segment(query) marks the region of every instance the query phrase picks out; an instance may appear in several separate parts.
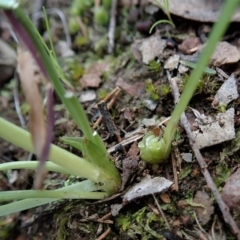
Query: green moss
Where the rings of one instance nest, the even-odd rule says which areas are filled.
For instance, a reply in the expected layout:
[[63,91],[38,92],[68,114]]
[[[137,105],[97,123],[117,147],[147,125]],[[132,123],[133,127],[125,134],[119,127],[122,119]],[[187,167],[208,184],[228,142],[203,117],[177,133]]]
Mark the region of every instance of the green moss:
[[137,239],[135,238],[140,235],[142,240],[143,239],[145,240],[153,238],[157,239],[164,239],[163,237],[158,234],[155,230],[152,230],[157,228],[158,230],[165,229],[164,222],[162,218],[154,213],[149,211],[147,207],[143,207],[143,208],[132,214],[130,213],[126,214],[122,214],[117,217],[116,221],[117,229],[118,227],[121,231],[121,232],[125,234],[129,237],[133,239]]
[[72,3],[71,7],[70,12],[72,16],[78,16],[83,14],[84,12],[85,11],[91,8],[92,5],[93,7],[93,0],[74,0]]
[[161,66],[159,62],[153,60],[153,61],[150,62],[147,66],[148,71],[152,73],[157,73],[161,72]]
[[65,240],[69,234],[67,228],[67,224],[69,220],[69,216],[68,215],[64,213],[65,214],[58,215],[57,218],[58,224],[56,240]]
[[158,100],[159,98],[159,94],[158,96],[157,90],[153,84],[151,80],[152,79],[147,79],[145,85],[146,83],[146,92],[149,93],[151,99],[154,100]]
[[168,84],[165,84],[161,85],[160,91],[160,95],[163,96],[164,96],[168,95],[171,91],[170,86]]

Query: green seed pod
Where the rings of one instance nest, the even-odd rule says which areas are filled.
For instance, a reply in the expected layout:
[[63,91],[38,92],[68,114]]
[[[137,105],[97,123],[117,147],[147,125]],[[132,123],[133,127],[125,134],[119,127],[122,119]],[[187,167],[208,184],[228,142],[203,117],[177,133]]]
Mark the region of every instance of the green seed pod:
[[78,32],[80,28],[78,23],[76,19],[74,18],[70,18],[69,23],[69,30],[71,34],[74,34]]
[[106,9],[104,9],[101,5],[100,7],[96,7],[94,10],[94,22],[99,25],[106,25],[108,22],[109,18],[109,14]]
[[165,161],[168,157],[169,153],[169,151],[166,152],[166,148],[167,148],[166,144],[163,138],[162,137],[159,141],[159,137],[154,135],[154,133],[152,132],[148,132],[139,143],[138,146],[140,150],[140,155],[142,159],[143,160],[149,163],[154,164],[161,163]]
[[113,0],[103,0],[102,2],[102,6],[103,5],[105,9],[110,9],[112,1]]

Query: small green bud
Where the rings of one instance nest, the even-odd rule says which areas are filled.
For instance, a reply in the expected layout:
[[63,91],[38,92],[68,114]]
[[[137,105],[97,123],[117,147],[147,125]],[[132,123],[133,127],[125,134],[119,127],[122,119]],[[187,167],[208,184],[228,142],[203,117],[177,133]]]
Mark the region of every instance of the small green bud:
[[94,10],[94,22],[99,25],[105,25],[107,24],[109,19],[109,15],[107,11],[104,7],[100,6],[101,7],[96,7]]
[[149,132],[143,137],[142,141],[139,142],[138,146],[140,150],[140,155],[143,161],[145,161],[152,164],[155,164],[164,162],[167,158],[169,154],[169,150],[167,154],[166,153],[166,149],[167,147],[165,142],[163,138],[162,137],[159,141],[159,137],[154,135],[154,133],[153,132]]
[[105,9],[110,9],[112,1],[113,0],[103,0],[102,2],[102,6],[103,5]]
[[69,23],[69,30],[71,34],[74,34],[78,32],[80,28],[79,29],[79,24],[77,22],[75,18],[70,18]]

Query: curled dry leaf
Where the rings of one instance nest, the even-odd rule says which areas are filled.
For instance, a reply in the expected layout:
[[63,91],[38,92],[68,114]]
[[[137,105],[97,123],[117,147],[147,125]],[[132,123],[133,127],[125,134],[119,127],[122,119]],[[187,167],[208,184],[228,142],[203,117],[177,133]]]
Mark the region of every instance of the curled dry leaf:
[[35,63],[31,54],[27,51],[19,48],[18,51],[18,71],[23,90],[26,98],[30,106],[30,130],[35,151],[35,152],[39,159],[43,150],[46,137],[46,131],[44,117],[42,109],[42,102],[38,87],[39,82],[40,84],[41,77],[38,69]]
[[174,183],[168,180],[163,177],[156,177],[152,179],[150,176],[146,176],[142,181],[136,184],[127,191],[123,196],[123,201],[130,201],[137,198],[152,194],[159,193],[166,191],[167,189]]

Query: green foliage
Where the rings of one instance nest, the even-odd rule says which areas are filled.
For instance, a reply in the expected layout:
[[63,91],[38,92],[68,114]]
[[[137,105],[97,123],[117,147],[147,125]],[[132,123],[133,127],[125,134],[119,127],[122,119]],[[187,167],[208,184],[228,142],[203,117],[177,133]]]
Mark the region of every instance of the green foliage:
[[[192,68],[193,69],[197,68],[197,63],[195,63],[187,61],[181,61],[181,63],[188,67]],[[211,76],[216,75],[216,70],[206,67],[204,70],[204,73],[209,75]]]
[[69,20],[69,30],[71,34],[73,34],[77,33],[80,29],[79,25],[75,17],[71,17]]
[[215,183],[217,187],[220,187],[222,183],[224,183],[231,174],[231,169],[228,168],[227,164],[223,161],[221,161],[216,167],[216,176],[214,180]]
[[146,79],[146,91],[150,94],[150,98],[153,100],[158,100],[159,98],[158,93],[157,95],[157,91],[152,82],[149,78],[147,81]]
[[224,161],[225,158],[229,156],[231,156],[238,152],[240,148],[240,130],[238,130],[235,137],[231,142],[231,143],[226,146],[223,151],[220,155],[221,161]]
[[151,33],[154,27],[158,25],[158,24],[167,23],[173,26],[174,28],[175,26],[173,22],[171,17],[169,8],[169,4],[168,0],[164,0],[164,4],[162,5],[160,4],[158,0],[153,1],[162,9],[167,16],[168,18],[168,20],[160,20],[154,23],[151,28],[149,32]]
[[169,85],[167,84],[162,84],[160,90],[160,92],[161,96],[165,96],[169,94],[171,91],[171,89]]
[[[64,87],[61,81],[65,79],[65,83],[72,89],[71,84],[66,80],[63,69],[60,66],[53,50],[49,50],[42,38],[22,9],[20,7],[6,13],[14,29],[23,42],[32,43],[27,46],[38,64],[48,80],[51,80],[58,95],[82,132],[84,136],[80,142],[82,151],[86,159],[81,158],[63,149],[51,144],[48,160],[53,162],[55,166],[50,164],[48,167],[53,168],[58,171],[68,173],[80,177],[90,179],[78,183],[55,190],[42,190],[2,191],[0,199],[4,201],[22,199],[22,200],[0,206],[0,216],[42,205],[62,198],[95,199],[101,199],[117,191],[121,180],[118,172],[114,165],[108,157],[107,151],[102,140],[97,133],[92,131],[86,115],[82,106],[79,102],[73,91],[67,91]],[[30,152],[34,152],[30,134],[25,130],[1,118],[0,119],[0,137]],[[82,74],[82,69],[75,70],[73,75],[78,76]],[[26,161],[18,166],[32,168]],[[81,3],[87,5],[91,1],[80,1]],[[10,169],[15,169],[13,165],[4,166]],[[15,26],[16,18],[21,25],[21,30],[17,23]],[[46,18],[47,27],[49,31],[48,23]],[[51,41],[52,49],[53,45]]]
[[192,170],[192,167],[189,163],[189,165],[183,168],[182,169],[178,176],[179,178],[179,180],[181,180],[185,178],[190,174]]
[[140,155],[143,160],[152,164],[165,162],[164,161],[168,158],[168,154],[170,154],[163,151],[166,149],[166,144],[163,139],[164,138],[159,139],[159,136],[155,136],[153,132],[148,132],[139,143],[138,146],[140,150]]
[[116,224],[118,228],[122,229],[123,232],[129,237],[133,239],[137,239],[135,238],[140,235],[142,239],[147,240],[152,238],[157,239],[164,239],[163,237],[158,234],[157,233],[157,232],[152,229],[155,226],[157,226],[158,230],[164,229],[164,224],[161,218],[154,213],[153,212],[149,212],[147,207],[143,207],[143,208],[139,210],[133,214],[129,214],[125,215],[122,214],[117,217]]
[[94,20],[95,24],[102,26],[103,26],[107,24],[109,20],[109,14],[105,8],[102,6],[98,6],[100,7],[95,7],[94,10]]
[[161,66],[159,62],[153,60],[152,62],[151,60],[147,66],[149,72],[155,73],[159,73],[161,70]]
[[[153,137],[149,135],[145,138],[138,144],[141,148],[140,156],[144,156],[143,160],[148,162],[157,163],[157,157],[159,164],[164,159],[168,158],[171,151],[171,143],[176,131],[178,122],[180,119],[183,112],[186,108],[196,89],[199,83],[199,79],[200,79],[215,49],[217,44],[221,39],[227,28],[234,12],[239,3],[239,0],[233,0],[231,1],[226,1],[223,6],[222,10],[219,17],[219,21],[216,22],[210,35],[207,43],[201,54],[198,62],[195,69],[192,72],[185,86],[182,94],[179,101],[175,107],[170,119],[164,132],[163,137],[163,141],[158,141]],[[165,5],[169,2],[166,0]],[[150,148],[148,153],[147,147]],[[143,154],[142,149],[144,152]]]
[[81,15],[92,6],[93,6],[94,1],[92,0],[74,0],[72,3],[71,7],[71,11],[70,12],[72,16],[77,16]]
[[106,10],[110,9],[112,2],[112,0],[102,0],[102,4],[103,6]]

